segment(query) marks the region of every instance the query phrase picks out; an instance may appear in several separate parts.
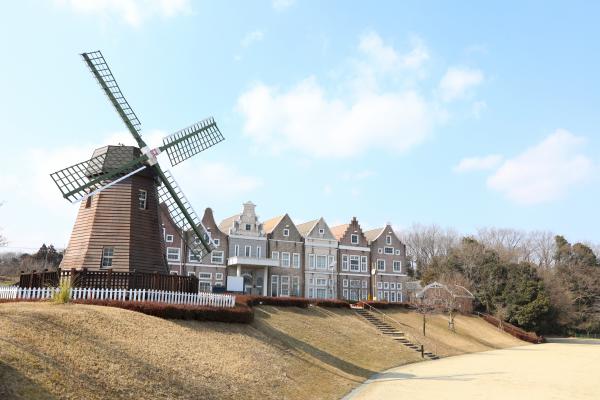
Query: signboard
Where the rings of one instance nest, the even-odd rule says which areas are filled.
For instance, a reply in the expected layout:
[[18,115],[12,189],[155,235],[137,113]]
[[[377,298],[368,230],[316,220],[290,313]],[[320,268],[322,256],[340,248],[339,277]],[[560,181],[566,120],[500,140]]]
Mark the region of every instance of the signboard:
[[227,279],[227,291],[230,292],[243,292],[244,290],[244,279],[243,277],[233,276],[228,276]]

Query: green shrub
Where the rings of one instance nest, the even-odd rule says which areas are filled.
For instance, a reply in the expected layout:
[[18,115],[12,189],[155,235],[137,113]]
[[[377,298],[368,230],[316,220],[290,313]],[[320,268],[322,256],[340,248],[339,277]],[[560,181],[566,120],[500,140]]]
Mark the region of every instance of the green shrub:
[[59,284],[58,289],[58,291],[54,293],[52,298],[53,302],[57,303],[58,304],[64,304],[69,302],[70,300],[71,284],[69,280],[64,280]]

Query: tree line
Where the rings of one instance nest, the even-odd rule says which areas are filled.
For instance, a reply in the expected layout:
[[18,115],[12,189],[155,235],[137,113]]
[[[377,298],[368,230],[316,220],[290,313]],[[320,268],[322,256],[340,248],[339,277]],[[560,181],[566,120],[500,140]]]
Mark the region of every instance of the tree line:
[[444,229],[437,226],[414,225],[401,235],[407,246],[407,251],[413,266],[411,273],[425,285],[434,281],[457,284],[467,287],[476,297],[475,308],[528,330],[544,334],[600,333],[600,263],[598,257],[598,247],[588,243],[571,243],[562,236],[544,231],[527,232],[512,229],[480,228],[475,235],[462,236],[452,229]]

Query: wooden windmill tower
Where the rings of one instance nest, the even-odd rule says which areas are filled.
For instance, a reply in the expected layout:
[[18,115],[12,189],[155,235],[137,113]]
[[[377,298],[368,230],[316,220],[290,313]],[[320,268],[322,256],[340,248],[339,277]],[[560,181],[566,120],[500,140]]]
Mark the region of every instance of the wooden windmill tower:
[[163,138],[163,146],[151,150],[140,136],[141,124],[123,95],[100,51],[81,54],[85,62],[139,146],[106,146],[94,151],[91,159],[50,174],[65,199],[74,203],[81,202],[75,225],[60,268],[78,268],[85,267],[92,269],[112,268],[119,271],[167,272],[159,211],[159,204],[168,210],[169,216],[178,227],[191,250],[199,255],[211,251],[213,245],[209,235],[170,173],[162,170],[156,156],[165,151],[174,166],[225,139],[211,117]]

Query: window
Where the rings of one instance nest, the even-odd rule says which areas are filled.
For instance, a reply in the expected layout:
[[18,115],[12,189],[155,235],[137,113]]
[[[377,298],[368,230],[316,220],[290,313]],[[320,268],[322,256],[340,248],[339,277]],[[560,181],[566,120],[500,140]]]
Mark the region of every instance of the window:
[[293,253],[293,255],[292,264],[293,268],[300,268],[300,254],[298,253]]
[[202,292],[210,292],[211,290],[211,283],[206,281],[199,281],[199,291]]
[[343,271],[347,271],[348,269],[348,255],[344,255],[346,254],[342,255],[342,269]]
[[386,243],[387,245],[391,245],[392,243],[392,237],[391,235],[387,235],[386,238]]
[[294,296],[298,296],[300,295],[299,290],[299,277],[295,276],[293,276],[292,279],[292,295]]
[[325,230],[322,228],[319,229],[319,234],[322,235],[325,233]]
[[310,298],[314,298],[314,290],[312,287],[308,289],[308,297]]
[[201,252],[195,252],[190,249],[189,251],[188,249],[188,258],[189,262],[200,262],[201,260]]
[[352,234],[351,237],[351,243],[354,244],[358,244],[359,242],[359,236],[356,234]]
[[213,239],[213,242],[216,247],[219,247],[220,243],[220,240],[218,239]]
[[359,256],[350,255],[350,271],[359,272],[360,272],[360,267],[359,263],[360,259]]
[[281,276],[281,296],[289,296],[289,283],[290,277],[288,276]]
[[234,254],[235,256],[239,256],[239,245],[236,244],[234,247]]
[[[290,267],[290,253],[288,252],[282,252],[281,255],[281,266],[284,267]],[[283,285],[283,282],[282,283]]]
[[321,270],[327,269],[327,256],[325,255],[317,255],[316,260],[316,268],[319,269],[323,269]]
[[344,299],[348,299],[348,289],[343,289],[343,297]]
[[353,288],[360,288],[360,280],[350,280],[350,287]]
[[382,248],[378,248],[378,252],[379,254],[383,254],[383,249]]
[[393,256],[394,252],[394,248],[392,247],[385,247],[384,249],[384,253],[387,254],[392,254]]
[[380,300],[383,298],[383,293],[382,291],[378,291],[377,294],[377,299]]
[[144,210],[148,209],[147,208],[147,191],[145,190],[141,190],[140,188],[138,196],[139,204],[139,209]]
[[271,278],[271,296],[275,296],[275,297],[279,295],[278,287],[279,285],[279,276],[277,275],[272,275]]
[[212,278],[212,273],[202,272],[201,271],[198,275],[199,280],[200,279],[209,280]]
[[390,291],[390,301],[392,302],[396,302],[396,292],[392,291],[391,293]]
[[274,251],[272,252],[272,256],[271,258],[275,260],[279,260],[279,253],[278,251]]
[[384,290],[388,290],[389,288],[389,282],[384,282]]
[[309,254],[309,267],[310,269],[314,269],[315,267],[315,254]]
[[91,207],[92,199],[93,196],[90,196],[86,198],[85,208],[89,208]]
[[174,270],[171,270],[170,273],[170,275],[177,275],[179,274],[178,271]]
[[256,257],[259,258],[261,257],[261,247],[259,246],[257,246],[256,251]]
[[251,255],[251,246],[245,246],[245,255],[246,257],[250,257]]
[[397,292],[397,300],[398,302],[402,302],[403,301],[403,297],[402,292],[398,291],[400,292]]
[[393,272],[401,272],[401,261],[397,260],[394,260],[393,263]]
[[251,229],[251,224],[245,224],[245,229],[246,231],[250,231]]
[[384,299],[385,301],[389,301],[389,291],[384,291]]
[[325,288],[316,288],[316,297],[322,299],[327,298],[327,289]]
[[361,293],[361,300],[367,300],[367,290],[362,290]]
[[362,284],[361,282],[362,288],[367,288],[368,284],[367,280],[362,280]]
[[284,237],[288,237],[289,235],[289,229],[285,228],[284,230],[283,228],[283,235]]
[[343,287],[348,287],[348,279],[343,279]]
[[391,290],[395,290],[396,288],[396,284],[395,282],[391,282],[390,284],[390,288]]
[[361,271],[363,272],[367,272],[367,266],[368,268],[367,261],[367,256],[361,256]]
[[401,253],[399,249],[396,249],[395,252],[396,255],[400,255]]
[[380,271],[385,271],[385,260],[381,259],[378,259],[377,262],[377,270]]
[[401,290],[402,288],[402,284],[403,283],[399,282],[397,284],[397,290]]
[[217,273],[215,274],[215,278],[218,282],[219,281],[223,280],[223,273]]
[[112,247],[104,247],[102,251],[102,255],[101,266],[104,268],[111,267],[112,265],[114,253],[114,248]]
[[167,247],[167,260],[170,261],[180,261],[180,250],[179,248],[171,247]]
[[174,240],[174,235],[170,234],[167,234],[165,240],[168,243],[172,243]]
[[216,264],[222,264],[224,260],[224,252],[222,251],[212,251],[211,254],[211,263]]
[[189,271],[188,274],[188,276],[195,276],[195,272],[191,271]]
[[316,285],[319,286],[326,286],[327,284],[327,279],[323,278],[316,278]]
[[377,282],[377,289],[382,289],[383,287],[383,283],[380,281],[381,282]]
[[335,257],[332,255],[331,254],[328,258],[329,262],[329,266],[331,270],[332,269],[335,267]]

